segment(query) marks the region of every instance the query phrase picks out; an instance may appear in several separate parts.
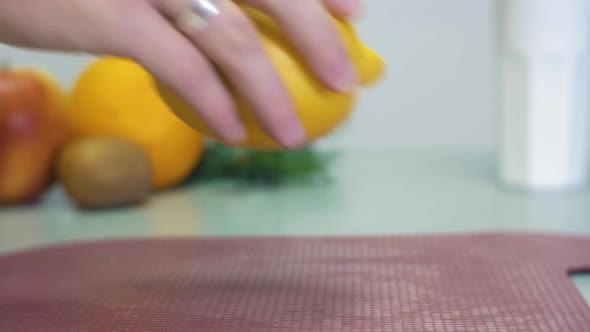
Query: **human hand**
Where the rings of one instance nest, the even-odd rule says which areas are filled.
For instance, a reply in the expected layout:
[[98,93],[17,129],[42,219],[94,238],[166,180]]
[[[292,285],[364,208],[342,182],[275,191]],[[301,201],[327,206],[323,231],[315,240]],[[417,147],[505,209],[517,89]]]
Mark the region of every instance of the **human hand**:
[[286,90],[258,41],[254,25],[238,7],[237,2],[253,7],[272,17],[281,27],[318,79],[334,91],[346,92],[356,84],[356,74],[329,14],[340,16],[354,16],[360,10],[361,0],[253,0],[217,0],[219,15],[210,16],[206,28],[182,32],[173,22],[185,9],[194,4],[194,0],[51,0],[29,0],[20,2],[0,3],[0,39],[21,46],[119,56],[133,59],[143,66],[160,81],[168,86],[196,110],[207,125],[223,139],[234,143],[244,138],[245,132],[238,118],[235,103],[224,83],[224,79],[249,102],[269,136],[287,148],[295,148],[305,142],[305,133],[295,114]]

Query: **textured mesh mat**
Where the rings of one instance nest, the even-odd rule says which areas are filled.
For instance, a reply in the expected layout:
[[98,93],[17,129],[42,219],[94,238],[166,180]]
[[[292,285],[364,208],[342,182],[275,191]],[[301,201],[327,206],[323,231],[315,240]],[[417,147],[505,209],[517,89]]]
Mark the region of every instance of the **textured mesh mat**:
[[188,331],[358,331],[450,332],[463,331],[486,332],[590,332],[590,310],[567,273],[590,270],[590,239],[542,235],[488,234],[484,235],[357,238],[308,238],[135,240],[79,244],[25,252],[0,258],[0,331],[18,332],[93,331],[147,332]]

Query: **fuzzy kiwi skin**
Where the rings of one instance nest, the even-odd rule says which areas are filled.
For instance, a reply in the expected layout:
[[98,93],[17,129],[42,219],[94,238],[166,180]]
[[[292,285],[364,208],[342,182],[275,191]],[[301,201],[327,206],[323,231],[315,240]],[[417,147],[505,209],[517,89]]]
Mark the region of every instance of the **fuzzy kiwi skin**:
[[89,209],[116,207],[140,204],[149,198],[153,173],[149,158],[139,145],[124,139],[113,137],[89,137],[76,140],[65,145],[58,155],[56,162],[57,177],[62,184],[66,193],[80,208]]

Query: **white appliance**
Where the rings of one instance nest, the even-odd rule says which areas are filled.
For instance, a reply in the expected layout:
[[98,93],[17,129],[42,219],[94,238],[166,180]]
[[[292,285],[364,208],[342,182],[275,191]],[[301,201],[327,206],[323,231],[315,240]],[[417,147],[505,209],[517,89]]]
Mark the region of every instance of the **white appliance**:
[[587,184],[589,170],[588,166],[590,138],[588,131],[590,107],[590,0],[497,0],[498,7],[499,95],[501,115],[500,128],[500,177],[505,185],[532,191],[546,191],[579,189]]

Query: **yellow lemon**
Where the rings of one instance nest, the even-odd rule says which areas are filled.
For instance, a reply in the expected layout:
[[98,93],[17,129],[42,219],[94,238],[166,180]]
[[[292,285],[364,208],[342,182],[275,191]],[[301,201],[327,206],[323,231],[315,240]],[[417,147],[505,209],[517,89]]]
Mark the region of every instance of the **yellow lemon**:
[[161,98],[156,88],[154,79],[142,66],[128,59],[112,57],[105,57],[92,62],[82,73],[75,84],[71,97],[69,120],[76,137],[99,136],[112,136],[129,139],[142,147],[149,156],[153,172],[153,189],[162,189],[174,186],[186,179],[199,163],[205,148],[205,137],[175,116]]
[[[356,100],[356,93],[342,94],[331,91],[315,78],[275,22],[260,12],[246,7],[242,7],[257,26],[263,47],[279,74],[286,87],[289,94],[295,105],[295,110],[306,131],[309,143],[328,134],[346,120],[353,108]],[[359,76],[361,85],[367,86],[379,80],[385,69],[385,63],[379,55],[359,40],[353,27],[350,22],[334,18],[334,22],[340,33]],[[234,95],[238,105],[240,117],[247,131],[247,138],[236,145],[245,148],[256,150],[274,150],[281,149],[280,145],[267,135],[257,121],[252,110],[240,96]],[[198,131],[214,139],[220,140],[218,136],[210,130],[193,109],[183,100],[166,86],[158,83],[157,86],[163,99],[177,116]]]

